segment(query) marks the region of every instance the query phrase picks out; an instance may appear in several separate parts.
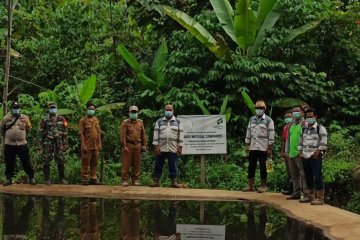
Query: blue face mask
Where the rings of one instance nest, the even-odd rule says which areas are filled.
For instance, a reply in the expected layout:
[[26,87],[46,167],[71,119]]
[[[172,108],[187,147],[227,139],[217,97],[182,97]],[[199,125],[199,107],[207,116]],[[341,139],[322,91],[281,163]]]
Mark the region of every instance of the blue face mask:
[[51,115],[55,115],[57,112],[57,108],[49,108],[49,114]]
[[264,114],[264,110],[262,109],[255,109],[257,117],[258,116],[262,116]]
[[95,110],[91,109],[88,109],[87,112],[88,117],[89,116],[93,116],[95,114]]
[[12,113],[14,116],[18,116],[20,113],[20,108],[14,108],[13,110],[12,108]]
[[312,117],[310,118],[306,118],[306,120],[308,124],[313,125],[316,121],[316,119]]
[[285,123],[290,123],[292,120],[292,118],[288,117],[284,119]]
[[292,114],[295,119],[299,119],[301,116],[300,112],[292,112]]
[[165,111],[165,117],[167,118],[171,118],[173,116],[173,112],[171,111]]
[[138,113],[134,113],[130,112],[129,114],[129,118],[133,120],[136,120],[138,117]]

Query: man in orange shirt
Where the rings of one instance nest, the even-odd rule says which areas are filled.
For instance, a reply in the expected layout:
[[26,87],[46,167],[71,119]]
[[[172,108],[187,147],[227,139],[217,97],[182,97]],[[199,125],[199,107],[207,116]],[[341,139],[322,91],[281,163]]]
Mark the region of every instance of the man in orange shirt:
[[[96,185],[97,183],[97,169],[99,154],[99,152],[102,148],[101,133],[100,124],[98,119],[95,115],[95,105],[89,101],[87,104],[87,115],[80,120],[79,125],[79,131],[81,143],[81,152],[82,158],[81,171],[82,185],[89,185],[87,184]],[[89,167],[90,169],[90,182],[89,179]]]
[[140,175],[141,155],[141,151],[147,151],[147,140],[144,126],[142,120],[138,119],[138,106],[131,106],[129,109],[129,118],[125,120],[121,123],[120,137],[122,148],[122,171],[121,169],[122,186],[128,186],[129,170],[132,165],[132,174],[131,179],[134,186],[140,186]]

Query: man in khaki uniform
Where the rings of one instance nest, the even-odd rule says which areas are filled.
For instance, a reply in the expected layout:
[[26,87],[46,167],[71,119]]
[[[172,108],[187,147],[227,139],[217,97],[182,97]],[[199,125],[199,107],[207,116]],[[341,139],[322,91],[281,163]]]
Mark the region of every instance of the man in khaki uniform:
[[98,119],[95,115],[95,105],[90,102],[87,105],[87,115],[80,120],[79,125],[79,131],[81,143],[81,152],[82,158],[81,171],[82,185],[89,185],[89,167],[90,169],[90,185],[97,185],[97,169],[99,154],[99,152],[102,148],[101,133],[100,124]]
[[2,185],[7,186],[13,184],[12,179],[14,175],[14,171],[16,160],[16,155],[18,155],[21,161],[24,170],[29,178],[29,183],[33,185],[35,184],[34,175],[34,171],[31,164],[29,154],[29,150],[26,138],[31,128],[31,124],[29,118],[25,115],[20,113],[20,105],[16,102],[11,103],[11,112],[5,116],[2,120],[0,124],[0,128],[1,134],[4,138],[5,145],[4,148],[4,156],[6,167],[5,172],[6,180]]
[[121,125],[120,136],[122,148],[122,171],[121,169],[122,186],[128,186],[129,169],[132,165],[132,184],[136,186],[140,186],[140,175],[141,155],[141,151],[147,151],[147,140],[145,131],[144,126],[142,120],[138,119],[138,106],[131,106],[129,109],[129,118],[123,121]]

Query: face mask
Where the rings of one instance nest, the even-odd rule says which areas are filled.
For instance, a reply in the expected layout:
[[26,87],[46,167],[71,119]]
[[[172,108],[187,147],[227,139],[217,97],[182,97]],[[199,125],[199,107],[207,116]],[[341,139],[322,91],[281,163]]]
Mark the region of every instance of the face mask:
[[88,117],[89,116],[93,116],[95,114],[95,110],[91,109],[88,109],[87,112]]
[[314,118],[306,118],[306,122],[307,120],[308,124],[313,125],[316,121],[316,119]]
[[257,117],[258,116],[262,116],[264,114],[264,110],[262,109],[257,109],[255,110],[256,112]]
[[293,112],[292,114],[295,119],[299,119],[301,117],[300,112]]
[[57,112],[57,108],[50,108],[49,111],[50,116],[51,115],[55,115]]
[[173,112],[171,111],[165,111],[165,117],[167,118],[171,118],[173,116]]
[[18,108],[14,108],[16,109],[12,109],[12,113],[14,116],[18,116],[20,113],[20,109]]
[[138,116],[138,113],[131,113],[130,111],[129,116],[129,118],[133,120],[136,120]]
[[285,123],[290,123],[292,120],[292,118],[288,117],[284,119]]

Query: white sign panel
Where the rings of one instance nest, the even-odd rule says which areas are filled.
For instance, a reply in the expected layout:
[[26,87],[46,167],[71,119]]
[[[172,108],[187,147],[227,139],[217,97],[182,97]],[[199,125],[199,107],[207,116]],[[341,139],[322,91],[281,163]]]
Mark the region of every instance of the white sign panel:
[[181,224],[177,224],[176,227],[176,233],[181,235],[180,236],[181,240],[191,239],[192,240],[225,240],[225,225],[201,225]]
[[226,139],[226,115],[180,115],[177,117],[183,125],[184,131],[184,144],[182,154],[227,154]]

